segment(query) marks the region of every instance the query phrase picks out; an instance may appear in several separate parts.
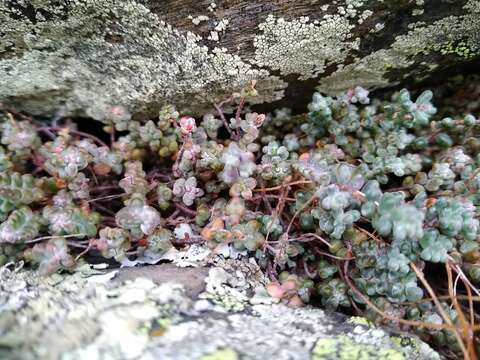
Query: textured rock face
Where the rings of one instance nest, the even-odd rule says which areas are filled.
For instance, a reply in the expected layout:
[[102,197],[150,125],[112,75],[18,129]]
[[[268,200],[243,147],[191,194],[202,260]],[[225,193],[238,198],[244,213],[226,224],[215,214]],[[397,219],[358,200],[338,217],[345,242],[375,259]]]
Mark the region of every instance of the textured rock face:
[[[188,360],[285,359],[379,359],[390,360],[413,359],[440,359],[437,353],[416,338],[401,334],[392,335],[384,330],[372,326],[363,318],[349,318],[336,314],[328,314],[319,309],[307,308],[294,309],[272,303],[272,299],[265,296],[262,287],[265,279],[255,263],[236,260],[220,260],[214,268],[177,269],[148,266],[141,271],[135,270],[132,276],[127,273],[132,270],[112,271],[95,270],[86,264],[70,275],[54,275],[48,278],[39,277],[37,273],[9,266],[0,269],[0,357],[7,359],[183,359]],[[184,286],[174,281],[187,273],[196,278],[204,277],[205,291],[197,297],[189,297]],[[165,282],[164,270],[173,279]]]
[[54,0],[17,1],[1,0],[0,5],[0,101],[9,106],[35,114],[51,115],[55,113],[75,115],[87,115],[101,119],[108,105],[123,104],[133,113],[155,115],[162,104],[172,102],[184,111],[199,112],[235,92],[239,91],[252,80],[257,80],[259,95],[254,101],[259,102],[279,100],[287,94],[287,104],[310,94],[314,86],[331,95],[352,86],[361,85],[371,89],[392,86],[409,79],[424,80],[441,71],[479,60],[480,0],[409,0],[395,1],[373,0],[310,1],[304,0],[260,1],[213,1],[171,0],[162,1],[148,0]]

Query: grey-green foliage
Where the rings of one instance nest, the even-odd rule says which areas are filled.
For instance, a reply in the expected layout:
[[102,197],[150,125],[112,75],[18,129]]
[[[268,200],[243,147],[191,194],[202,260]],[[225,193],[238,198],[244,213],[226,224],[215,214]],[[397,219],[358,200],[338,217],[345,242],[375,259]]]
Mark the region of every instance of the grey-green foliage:
[[84,147],[76,145],[72,140],[71,136],[67,133],[63,133],[53,141],[48,142],[42,145],[38,152],[46,159],[44,165],[44,169],[54,176],[68,180],[75,178],[80,171],[86,168],[93,159],[89,152]]
[[318,274],[321,279],[327,279],[331,277],[335,274],[336,274],[338,270],[336,266],[329,263],[328,261],[324,260],[320,260],[318,263],[317,268]]
[[284,232],[284,230],[280,220],[278,217],[274,217],[270,215],[263,215],[258,219],[261,224],[261,226],[260,231],[261,231],[263,235],[267,236],[268,235],[270,239],[274,239],[275,240],[279,238]]
[[236,225],[232,227],[232,232],[234,236],[233,243],[234,247],[239,250],[245,250],[254,251],[258,249],[263,245],[265,241],[265,237],[261,232],[261,223],[255,220],[250,220],[248,222]]
[[340,306],[345,307],[350,307],[351,305],[349,299],[347,295],[347,291],[348,287],[345,283],[338,279],[333,279],[319,284],[317,289],[320,296],[321,296],[322,304],[328,309],[336,309]]
[[[419,268],[428,279],[439,263],[461,269],[472,283],[480,283],[480,252],[478,210],[480,203],[480,121],[471,114],[438,114],[429,91],[413,96],[405,90],[395,93],[389,102],[370,98],[367,90],[357,87],[335,98],[315,93],[306,114],[293,115],[289,110],[279,109],[272,115],[251,112],[245,106],[231,116],[216,109],[200,119],[181,115],[170,105],[163,107],[157,119],[131,119],[127,109],[121,105],[107,104],[100,111],[106,134],[86,134],[78,130],[74,123],[65,119],[56,120],[49,126],[22,119],[7,113],[0,118],[0,264],[22,258],[38,265],[44,273],[69,268],[75,265],[75,258],[95,253],[128,266],[158,262],[177,250],[173,247],[186,249],[191,243],[204,243],[212,252],[235,258],[254,257],[272,278],[281,271],[280,280],[269,287],[286,305],[299,306],[317,296],[327,308],[361,307],[373,320],[380,320],[366,304],[366,299],[392,316],[437,322],[438,311],[428,299],[416,272]],[[224,104],[243,106],[244,99],[235,95]],[[451,340],[444,330],[431,333],[443,342]],[[446,289],[439,273],[432,285]],[[255,94],[252,82],[241,93]]]
[[392,302],[415,301],[421,299],[423,295],[423,291],[418,285],[415,273],[411,270],[409,265],[410,261],[408,257],[401,253],[398,247],[393,247],[390,249],[378,247],[373,240],[367,240],[353,246],[353,252],[356,258],[356,263],[358,266],[353,273],[353,279],[360,290],[365,294],[372,296],[385,296]]
[[469,201],[451,198],[441,197],[436,201],[434,205],[429,208],[427,212],[427,219],[432,220],[434,219],[438,221],[438,228],[441,233],[449,237],[459,237],[460,239],[472,241],[476,239],[478,234],[479,222],[475,215],[475,207]]
[[425,216],[424,212],[411,205],[405,203],[403,192],[384,193],[379,200],[375,215],[372,218],[372,226],[377,230],[380,235],[385,236],[391,235],[393,240],[402,241],[408,238],[413,241],[417,240],[423,236],[423,221]]
[[126,252],[130,246],[130,240],[128,231],[119,228],[115,228],[105,227],[99,231],[99,239],[95,243],[97,248],[105,258],[113,258],[118,261],[122,261],[126,256]]
[[137,239],[146,235],[150,235],[160,223],[161,218],[159,213],[154,207],[149,205],[146,196],[151,190],[148,182],[141,162],[137,161],[125,163],[126,168],[124,178],[120,180],[119,185],[124,190],[128,197],[124,201],[125,206],[118,211],[115,215],[115,222],[119,227],[129,231],[132,236]]
[[39,135],[32,124],[28,121],[15,121],[12,117],[0,124],[1,138],[1,143],[6,146],[9,151],[11,151],[11,158],[17,161],[23,161],[29,157],[31,151],[36,150],[41,145],[41,141]]
[[42,199],[43,197],[43,192],[36,184],[36,180],[31,174],[22,174],[15,172],[6,172],[0,174],[0,219],[5,219],[8,213],[21,205],[28,205]]
[[422,248],[422,251],[420,255],[424,260],[434,262],[446,262],[448,253],[453,247],[452,239],[446,236],[441,234],[436,229],[432,229],[426,232],[420,240],[420,244]]
[[189,177],[188,179],[180,178],[176,180],[173,186],[173,194],[178,197],[180,197],[185,205],[191,206],[196,198],[200,197],[204,194],[203,190],[197,187],[197,179],[194,177]]
[[75,262],[69,251],[66,240],[60,237],[56,237],[45,242],[37,243],[31,248],[27,249],[24,256],[26,259],[38,264],[40,273],[45,275],[50,274],[60,269],[69,269],[74,268]]
[[270,141],[267,146],[264,146],[262,150],[264,154],[262,157],[262,168],[261,175],[263,179],[268,180],[273,180],[284,179],[287,175],[291,173],[291,169],[290,162],[287,161],[289,154],[287,147],[284,146],[275,141]]
[[[331,236],[336,239],[340,239],[345,230],[351,227],[354,223],[360,219],[361,214],[358,208],[359,204],[359,200],[356,194],[362,187],[365,181],[366,168],[361,166],[357,167],[345,164],[341,165],[325,165],[324,171],[328,171],[328,175],[329,185],[319,187],[316,193],[318,200],[318,206],[313,209],[311,213],[314,217],[318,219],[320,229]],[[324,178],[326,184],[327,177]]]
[[42,215],[48,225],[49,232],[53,235],[75,235],[79,237],[88,237],[95,236],[97,232],[97,225],[100,221],[101,218],[99,214],[95,212],[88,212],[83,210],[78,206],[74,202],[71,194],[64,190],[63,190],[53,197],[53,204],[44,207],[42,211]]
[[165,253],[173,247],[172,241],[173,237],[172,231],[162,227],[158,227],[155,231],[146,238],[146,242],[145,246],[141,246],[138,250],[139,255],[149,258],[157,258]]
[[150,235],[160,223],[160,215],[154,207],[148,205],[143,197],[134,194],[130,199],[126,201],[126,206],[121,209],[116,213],[115,218],[116,224],[122,228],[127,230],[136,238],[140,238],[145,235]]
[[0,243],[17,243],[24,242],[28,240],[31,240],[38,235],[42,222],[41,218],[29,208],[25,206],[21,207],[21,208],[14,210],[4,222],[0,224]]
[[91,155],[92,163],[99,165],[105,165],[109,166],[114,173],[119,174],[122,172],[122,159],[120,155],[116,152],[111,150],[106,146],[98,146],[90,139],[83,139],[77,143],[77,146],[87,151]]
[[[383,118],[381,122],[374,117],[377,108],[373,104],[360,111],[357,105],[352,102],[352,96],[341,97],[337,98],[325,97],[317,93],[313,97],[313,101],[309,105],[309,122],[303,125],[302,129],[311,140],[327,136],[332,137],[332,141],[353,157],[360,157],[371,167],[371,171],[380,182],[385,183],[388,179],[387,174],[392,173],[399,177],[421,170],[421,159],[417,154],[407,153],[407,149],[416,139],[416,135],[409,130],[416,130],[427,126],[432,116],[436,113],[436,109],[431,103],[432,94],[428,91],[421,94],[415,102],[411,101],[408,91],[402,90],[384,109],[387,116]],[[367,103],[366,98],[363,103]]]

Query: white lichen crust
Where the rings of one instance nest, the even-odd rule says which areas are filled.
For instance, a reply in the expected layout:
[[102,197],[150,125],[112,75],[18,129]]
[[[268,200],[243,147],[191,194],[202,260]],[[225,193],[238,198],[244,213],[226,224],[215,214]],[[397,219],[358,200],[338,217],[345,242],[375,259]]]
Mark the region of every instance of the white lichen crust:
[[[356,354],[375,354],[374,349],[389,357],[373,356],[369,358],[378,360],[425,359],[439,359],[438,354],[414,337],[406,335],[391,335],[361,319],[326,313],[309,307],[296,309],[277,304],[251,305],[253,298],[248,296],[249,290],[265,281],[255,262],[219,259],[216,264],[223,267],[212,267],[207,279],[206,298],[213,300],[195,300],[186,296],[182,285],[172,282],[156,285],[147,277],[124,282],[112,280],[117,271],[97,270],[88,265],[81,266],[72,274],[55,274],[49,277],[40,277],[37,272],[22,269],[11,264],[0,269],[0,358],[28,359],[150,359],[175,360],[298,359],[349,359]],[[346,357],[336,357],[338,353]]]
[[341,63],[352,49],[357,49],[360,39],[352,39],[351,31],[354,26],[349,22],[348,16],[334,15],[326,15],[317,25],[305,17],[297,20],[287,21],[282,18],[277,19],[272,15],[268,16],[265,22],[259,25],[262,34],[255,37],[254,42],[255,50],[255,63],[259,66],[281,71],[281,75],[298,74],[300,79],[304,80],[309,78],[316,77],[324,72],[326,66],[332,63]]
[[[12,9],[0,1],[0,34],[5,33],[0,46],[21,56],[0,60],[0,99],[16,99],[13,104],[32,113],[52,113],[59,111],[68,114],[98,114],[97,109],[109,104],[122,104],[136,113],[155,113],[148,107],[153,105],[157,110],[164,102],[175,101],[181,109],[193,105],[208,104],[241,89],[252,80],[258,80],[259,91],[263,96],[256,101],[270,101],[280,98],[285,85],[278,77],[270,76],[266,70],[256,69],[237,56],[221,48],[209,48],[201,44],[201,38],[190,32],[181,33],[164,22],[138,1],[92,0],[71,0],[64,6],[63,2],[37,1],[31,4],[38,18],[30,19],[19,10],[16,16],[10,16]],[[49,19],[38,17],[42,14],[49,14]],[[222,21],[221,32],[226,28]]]
[[[131,0],[73,0],[67,1],[38,0],[34,1],[0,1],[0,101],[8,106],[34,114],[85,115],[99,118],[107,105],[123,104],[134,115],[156,115],[163,104],[174,103],[181,112],[201,113],[214,102],[218,102],[238,92],[252,80],[256,80],[258,95],[250,104],[281,99],[288,84],[283,78],[304,80],[316,79],[322,92],[333,95],[356,86],[372,89],[395,85],[413,74],[420,81],[439,66],[460,64],[480,57],[480,0],[462,0],[463,7],[452,4],[451,10],[441,1],[443,18],[428,10],[423,0],[412,0],[397,3],[383,0],[341,0],[319,6],[298,4],[299,11],[291,15],[286,8],[258,5],[260,13],[250,14],[248,21],[243,21],[244,14],[233,6],[218,7],[213,1],[194,16],[185,11],[187,30],[170,25],[168,15],[162,20],[162,9],[155,13],[148,7],[149,1]],[[405,10],[409,13],[399,34],[389,26],[391,19]],[[302,86],[300,81],[291,86]]]
[[[338,70],[320,81],[319,90],[329,94],[337,94],[348,89],[359,85],[371,89],[400,84],[403,79],[397,76],[393,79],[388,77],[388,73],[392,70],[403,70],[415,64],[423,65],[433,71],[438,65],[434,63],[421,62],[415,57],[435,53],[439,53],[443,55],[451,54],[466,59],[472,58],[480,53],[480,0],[469,0],[463,8],[467,14],[459,16],[448,16],[428,25],[421,22],[410,24],[408,33],[397,36],[389,48],[382,49],[360,58],[345,66],[340,65]],[[417,5],[422,5],[424,1],[417,1]],[[405,72],[403,77],[407,77],[409,73]]]

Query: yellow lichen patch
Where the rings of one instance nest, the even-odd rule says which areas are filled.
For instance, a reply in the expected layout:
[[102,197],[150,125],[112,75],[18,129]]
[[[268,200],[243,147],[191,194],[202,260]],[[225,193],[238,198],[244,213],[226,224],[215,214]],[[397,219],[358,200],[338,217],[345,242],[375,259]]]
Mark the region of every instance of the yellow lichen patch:
[[349,318],[348,323],[354,324],[357,325],[364,325],[369,327],[373,325],[370,321],[363,317],[358,316],[354,316],[354,317]]
[[404,360],[405,358],[402,353],[393,349],[379,349],[373,346],[369,345],[355,343],[353,340],[346,336],[340,336],[335,338],[330,338],[320,339],[315,346],[312,353],[312,360],[370,360]]
[[229,348],[225,348],[225,349],[218,350],[210,354],[206,355],[201,358],[201,360],[237,360],[239,359],[238,355],[235,350]]
[[461,41],[461,42],[455,44],[454,42],[449,42],[443,45],[440,50],[440,53],[444,55],[455,55],[466,59],[474,57],[474,53],[468,46],[465,42]]

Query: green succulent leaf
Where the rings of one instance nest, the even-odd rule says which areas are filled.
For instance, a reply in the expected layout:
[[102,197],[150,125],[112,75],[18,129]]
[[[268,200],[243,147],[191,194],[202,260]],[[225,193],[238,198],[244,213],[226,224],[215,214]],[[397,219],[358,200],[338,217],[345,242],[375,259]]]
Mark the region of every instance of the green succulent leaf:
[[33,212],[30,208],[25,206],[13,211],[9,216],[7,220],[0,224],[0,243],[19,243],[34,239],[39,233],[41,225],[41,220],[39,216]]

